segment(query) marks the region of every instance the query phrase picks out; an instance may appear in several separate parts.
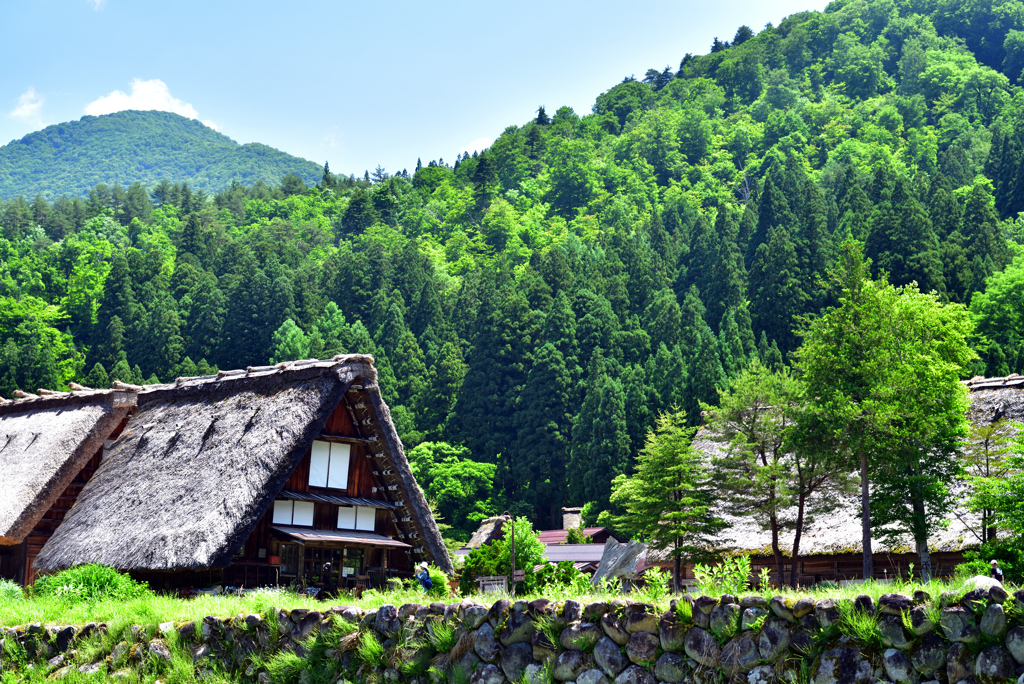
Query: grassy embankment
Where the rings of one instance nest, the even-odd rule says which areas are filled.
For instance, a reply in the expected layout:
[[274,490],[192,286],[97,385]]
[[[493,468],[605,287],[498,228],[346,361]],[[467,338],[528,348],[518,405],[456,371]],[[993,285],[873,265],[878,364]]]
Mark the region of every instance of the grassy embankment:
[[[360,600],[344,597],[323,601],[286,591],[268,590],[241,596],[203,596],[188,600],[148,593],[129,598],[86,600],[67,600],[59,596],[27,597],[0,595],[0,626],[10,626],[35,622],[46,624],[78,624],[106,622],[112,625],[155,624],[171,621],[201,620],[206,615],[227,616],[252,613],[264,613],[270,608],[305,608],[322,611],[338,605],[350,605],[371,610],[385,604],[426,603],[439,600],[454,601],[459,597],[426,596],[422,591],[407,589],[400,591],[386,592],[368,591]],[[770,600],[775,595],[791,598],[810,597],[815,599],[832,598],[838,603],[851,602],[860,594],[870,595],[875,601],[884,593],[901,593],[909,596],[919,589],[925,590],[936,600],[946,591],[963,593],[964,578],[955,578],[948,581],[937,580],[928,585],[907,581],[873,582],[853,586],[812,588],[798,590],[769,588],[766,592],[753,588],[742,595],[759,594]],[[504,598],[512,600],[546,598],[553,601],[576,600],[583,602],[629,598],[650,603],[660,610],[667,610],[673,596],[661,588],[653,590],[641,590],[630,596],[599,590],[584,594],[557,589],[535,594],[474,596],[475,600],[488,603]],[[703,593],[718,595],[724,592],[709,586]],[[1019,587],[1006,586],[1011,594]]]

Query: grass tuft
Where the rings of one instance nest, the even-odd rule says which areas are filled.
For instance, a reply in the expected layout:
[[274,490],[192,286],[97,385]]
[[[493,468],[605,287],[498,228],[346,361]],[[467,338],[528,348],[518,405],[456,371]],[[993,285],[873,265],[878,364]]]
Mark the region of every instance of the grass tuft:
[[428,623],[427,630],[427,638],[430,644],[436,652],[444,654],[450,653],[458,641],[457,632],[456,628],[452,625],[439,620]]
[[361,633],[360,639],[356,651],[356,657],[364,664],[372,668],[376,668],[383,667],[386,661],[386,654],[383,646],[373,631],[366,631]]
[[677,601],[676,610],[676,614],[681,621],[685,624],[693,623],[693,605],[689,600],[681,598]]
[[840,632],[854,639],[867,648],[880,651],[884,649],[881,633],[879,629],[878,614],[872,615],[855,609],[851,601],[845,600],[837,603],[840,613],[839,628]]

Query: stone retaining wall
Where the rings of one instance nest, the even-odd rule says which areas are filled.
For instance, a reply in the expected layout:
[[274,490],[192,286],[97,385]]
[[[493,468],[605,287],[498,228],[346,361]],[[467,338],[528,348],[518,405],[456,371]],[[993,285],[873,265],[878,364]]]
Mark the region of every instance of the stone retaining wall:
[[[861,643],[842,632],[840,610],[832,600],[721,596],[682,597],[660,614],[651,605],[623,600],[595,603],[503,600],[488,606],[470,600],[449,604],[385,606],[373,611],[339,606],[322,613],[301,609],[225,617],[207,617],[203,621],[132,627],[117,639],[105,635],[106,625],[62,626],[25,625],[0,629],[0,669],[44,668],[57,675],[71,670],[127,674],[130,667],[160,672],[170,666],[172,649],[187,649],[198,673],[228,673],[242,681],[270,682],[266,662],[281,651],[293,651],[321,673],[333,671],[332,680],[382,684],[545,684],[570,682],[576,684],[676,684],[806,682],[817,684],[887,682],[937,682],[987,684],[1024,681],[1024,590],[1010,597],[999,587],[973,590],[964,597],[885,594],[877,604],[865,595],[845,609],[877,617],[877,628]],[[372,635],[384,646],[384,662],[368,663],[360,659],[358,644]],[[109,645],[82,663],[88,641]],[[439,654],[434,648],[443,642],[449,650]]]

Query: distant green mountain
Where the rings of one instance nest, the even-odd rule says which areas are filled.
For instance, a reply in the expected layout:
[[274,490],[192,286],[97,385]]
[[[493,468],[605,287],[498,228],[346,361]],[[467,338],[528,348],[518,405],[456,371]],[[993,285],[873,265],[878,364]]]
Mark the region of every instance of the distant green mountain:
[[81,119],[51,126],[0,147],[0,198],[10,198],[20,195],[33,196],[38,193],[48,197],[84,195],[98,183],[127,185],[137,180],[149,187],[164,179],[189,183],[193,188],[216,192],[228,187],[234,179],[247,185],[260,180],[277,185],[285,174],[296,173],[308,183],[319,181],[323,171],[319,165],[258,143],[241,144],[199,122],[170,112],[152,111],[124,111],[102,116],[85,116]]

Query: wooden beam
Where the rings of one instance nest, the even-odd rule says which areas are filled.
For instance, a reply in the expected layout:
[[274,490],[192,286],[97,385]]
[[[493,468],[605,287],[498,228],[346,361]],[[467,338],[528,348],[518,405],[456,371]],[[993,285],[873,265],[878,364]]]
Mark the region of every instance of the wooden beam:
[[378,443],[374,440],[365,438],[346,436],[325,434],[321,433],[317,438],[319,440],[334,442],[358,444],[369,444]]

